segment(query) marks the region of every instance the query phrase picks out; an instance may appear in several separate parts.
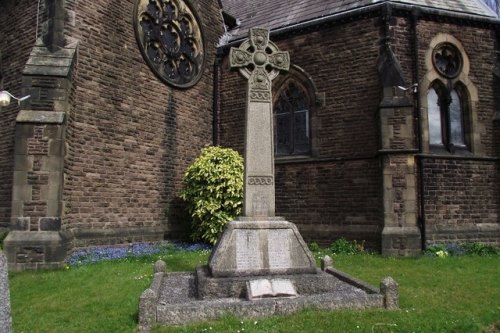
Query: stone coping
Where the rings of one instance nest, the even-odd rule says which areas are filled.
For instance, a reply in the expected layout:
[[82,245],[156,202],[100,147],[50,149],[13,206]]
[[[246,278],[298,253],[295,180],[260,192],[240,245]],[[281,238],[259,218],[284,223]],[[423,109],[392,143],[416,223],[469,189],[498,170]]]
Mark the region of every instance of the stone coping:
[[65,114],[64,112],[46,111],[24,110],[20,110],[16,118],[16,123],[26,123],[49,124],[61,124],[64,122]]

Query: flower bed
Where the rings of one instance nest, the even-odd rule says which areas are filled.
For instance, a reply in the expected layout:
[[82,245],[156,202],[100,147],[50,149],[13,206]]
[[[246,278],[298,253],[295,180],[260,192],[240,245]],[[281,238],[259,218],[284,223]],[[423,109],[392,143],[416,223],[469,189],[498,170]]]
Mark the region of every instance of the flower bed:
[[153,255],[158,254],[158,255],[171,253],[177,251],[189,251],[210,250],[211,246],[201,243],[197,243],[193,244],[189,243],[173,242],[164,242],[160,243],[136,243],[127,245],[111,246],[100,246],[78,249],[74,251],[66,260],[67,266],[75,266],[95,263],[108,260],[115,260]]

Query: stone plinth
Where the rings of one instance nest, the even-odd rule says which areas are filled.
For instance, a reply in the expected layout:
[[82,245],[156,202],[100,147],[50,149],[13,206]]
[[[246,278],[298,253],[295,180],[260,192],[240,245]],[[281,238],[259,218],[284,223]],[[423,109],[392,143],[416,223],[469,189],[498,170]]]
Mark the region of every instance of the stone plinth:
[[[141,302],[139,309],[139,332],[147,332],[155,325],[182,325],[199,321],[215,320],[225,315],[230,314],[243,318],[256,318],[277,315],[288,315],[304,309],[333,310],[338,309],[353,309],[384,308],[388,295],[393,300],[397,299],[397,288],[383,294],[376,288],[340,271],[330,268],[317,274],[301,274],[281,276],[273,276],[272,279],[286,279],[292,281],[296,288],[298,295],[292,298],[272,297],[250,301],[246,299],[246,279],[257,279],[253,277],[239,277],[213,278],[208,275],[208,269],[204,267],[199,267],[196,273],[163,273],[161,288],[157,283],[162,273],[156,273],[151,285],[140,298],[148,296],[150,300],[157,299],[156,302]],[[211,288],[215,286],[212,297],[197,294],[196,289],[200,282]],[[199,281],[205,277],[206,281]]]
[[210,276],[207,266],[203,266],[196,269],[196,273],[197,297],[202,300],[232,298],[246,298],[248,290],[247,283],[253,280],[257,280],[261,278],[276,279],[285,279],[291,281],[296,288],[299,295],[312,295],[330,292],[334,291],[338,289],[338,280],[332,279],[330,275],[324,272],[316,271],[313,273],[293,274],[289,275],[255,276],[216,277]]
[[261,220],[254,220],[242,217],[238,220],[229,223],[211,255],[208,266],[212,277],[248,276],[282,274],[316,273],[316,267],[314,258],[307,247],[295,225],[278,217]]
[[66,254],[71,246],[72,236],[70,232],[42,231],[35,232],[23,231],[11,231],[4,241],[5,252],[7,256],[9,264],[9,270],[18,271],[29,269],[50,269],[63,267]]

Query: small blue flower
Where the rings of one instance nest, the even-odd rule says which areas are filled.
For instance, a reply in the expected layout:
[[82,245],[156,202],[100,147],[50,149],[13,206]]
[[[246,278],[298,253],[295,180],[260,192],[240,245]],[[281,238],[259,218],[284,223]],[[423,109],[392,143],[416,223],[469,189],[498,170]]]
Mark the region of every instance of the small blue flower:
[[125,259],[133,257],[137,257],[164,254],[180,250],[185,251],[191,251],[208,250],[212,249],[209,245],[200,243],[191,244],[187,243],[181,243],[164,242],[160,243],[134,243],[127,246],[101,246],[75,250],[66,260],[67,266],[75,266],[96,263],[101,261]]

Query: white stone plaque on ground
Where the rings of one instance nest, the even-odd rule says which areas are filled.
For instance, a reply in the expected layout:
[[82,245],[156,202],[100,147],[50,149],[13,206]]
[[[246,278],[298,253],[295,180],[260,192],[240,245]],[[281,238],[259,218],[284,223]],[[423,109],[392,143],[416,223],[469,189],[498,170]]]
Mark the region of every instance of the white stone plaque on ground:
[[247,300],[255,300],[264,298],[275,297],[297,297],[297,292],[294,285],[291,280],[283,279],[259,279],[255,280],[251,280],[247,282]]
[[12,325],[11,314],[9,290],[7,262],[6,258],[0,250],[0,333],[10,333],[12,330]]
[[268,246],[269,264],[269,268],[274,269],[285,269],[290,268],[291,264],[289,240],[292,235],[291,230],[287,229],[271,229],[268,233]]
[[262,259],[261,255],[260,246],[259,234],[258,230],[249,230],[241,229],[236,231],[236,269],[241,270],[258,269],[262,268]]

